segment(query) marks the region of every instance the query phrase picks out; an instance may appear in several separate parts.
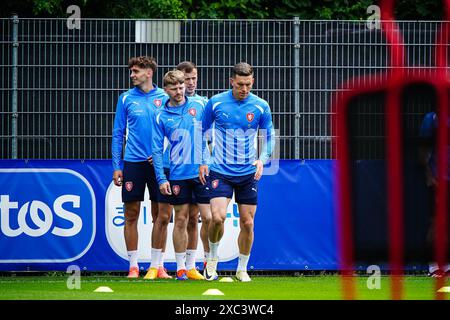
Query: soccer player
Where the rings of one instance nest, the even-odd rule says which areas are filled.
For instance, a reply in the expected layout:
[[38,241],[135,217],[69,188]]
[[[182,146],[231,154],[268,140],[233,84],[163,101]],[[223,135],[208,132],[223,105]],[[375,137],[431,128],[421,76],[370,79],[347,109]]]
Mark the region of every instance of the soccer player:
[[[151,144],[152,138],[151,121],[158,107],[162,105],[167,98],[166,94],[152,82],[153,76],[157,68],[156,60],[152,57],[141,56],[131,58],[128,64],[130,75],[134,88],[120,95],[117,103],[112,138],[112,149],[113,179],[115,186],[122,186],[122,199],[125,209],[125,216],[124,235],[129,261],[129,278],[139,278],[139,271],[137,259],[138,233],[137,227],[141,204],[144,199],[146,185],[150,194],[152,216],[158,216],[158,189],[153,167],[148,161],[152,154]],[[122,155],[124,136],[126,140],[123,161]]]
[[[202,223],[200,231],[200,237],[203,245],[204,253],[204,268],[206,264],[206,261],[209,256],[208,230],[211,219],[211,213],[209,204],[196,204],[194,199],[189,208],[189,220],[187,229],[188,233],[188,242],[186,256],[186,264],[188,270],[195,268],[195,259],[198,241],[198,221],[199,209]],[[207,97],[200,96],[196,93],[198,76],[198,70],[196,65],[190,61],[182,61],[176,68],[184,73],[185,81],[185,94],[190,100],[193,99],[198,100],[204,107],[208,101]]]
[[[431,250],[433,241],[435,226],[435,219],[434,214],[436,206],[435,202],[435,195],[437,184],[437,154],[436,145],[438,121],[437,114],[434,112],[429,112],[423,118],[420,130],[419,160],[424,170],[426,182],[426,186],[428,187],[434,205],[430,208],[432,216],[431,222],[428,231],[428,243]],[[438,263],[433,262],[429,264],[429,275],[432,277],[440,277],[450,273],[450,264],[445,265],[443,270],[439,269]],[[448,166],[447,183],[450,183],[450,165]],[[448,148],[448,158],[450,162],[450,145]],[[450,128],[450,117],[447,122],[447,124]],[[450,184],[446,190],[450,192]],[[447,237],[450,236],[449,231],[447,231]],[[449,216],[446,221],[450,223]],[[450,199],[450,194],[449,194],[447,199]]]
[[[274,145],[274,134],[270,108],[267,102],[250,92],[254,83],[253,70],[252,66],[242,61],[233,67],[230,82],[232,89],[214,96],[207,103],[202,123],[205,135],[214,123],[215,127],[212,134],[214,145],[211,159],[209,159],[205,141],[203,145],[203,162],[199,170],[199,178],[203,184],[207,184],[210,190],[212,218],[209,229],[209,239],[210,255],[204,273],[205,278],[210,281],[217,279],[218,250],[219,244],[224,232],[224,225],[228,205],[234,192],[240,215],[240,233],[238,238],[239,256],[236,278],[243,282],[252,281],[247,272],[247,268],[254,237],[254,218],[257,206],[257,184],[263,173],[263,165],[270,158]],[[266,142],[259,158],[256,155],[256,150],[254,144],[258,129],[263,129],[267,132],[266,137]],[[205,179],[209,174],[209,180]]]
[[[185,80],[183,72],[178,70],[168,71],[164,77],[164,89],[170,98],[156,115],[153,122],[155,136],[152,143],[154,165],[159,188],[162,194],[171,196],[171,203],[174,207],[175,213],[173,238],[177,267],[176,280],[200,280],[204,279],[194,266],[186,271],[187,229],[189,214],[189,207],[194,192],[197,203],[207,205],[209,204],[208,192],[198,179],[198,165],[201,161],[202,141],[201,121],[203,114],[203,105],[195,99],[191,99],[185,96]],[[165,138],[169,138],[170,147],[170,177],[166,176],[163,169],[163,151]]]

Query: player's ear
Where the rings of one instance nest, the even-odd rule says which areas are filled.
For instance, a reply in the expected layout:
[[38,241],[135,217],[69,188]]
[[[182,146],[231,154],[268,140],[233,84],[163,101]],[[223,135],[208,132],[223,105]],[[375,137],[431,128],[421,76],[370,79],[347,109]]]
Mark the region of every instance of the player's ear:
[[230,80],[230,84],[233,88],[234,82],[234,80],[231,76]]

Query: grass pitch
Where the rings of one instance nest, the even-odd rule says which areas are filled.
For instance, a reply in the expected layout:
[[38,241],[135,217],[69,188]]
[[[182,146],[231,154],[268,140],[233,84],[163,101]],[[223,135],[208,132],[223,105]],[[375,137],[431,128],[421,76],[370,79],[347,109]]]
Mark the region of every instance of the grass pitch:
[[[252,282],[244,283],[236,281],[229,283],[223,282],[160,280],[127,279],[123,276],[81,276],[78,289],[69,289],[74,284],[73,279],[66,274],[58,275],[28,276],[0,276],[0,300],[130,300],[264,300],[339,300],[344,298],[341,292],[341,278],[336,275],[285,277],[252,276]],[[435,279],[424,276],[405,276],[403,299],[430,300],[435,298]],[[390,278],[382,275],[379,289],[369,289],[367,285],[369,278],[365,276],[355,277],[357,292],[357,299],[370,300],[391,300],[390,287]],[[202,294],[209,289],[219,289],[224,295],[219,296],[207,296]],[[114,292],[93,292],[102,285],[111,288]],[[450,286],[448,279],[446,286]]]

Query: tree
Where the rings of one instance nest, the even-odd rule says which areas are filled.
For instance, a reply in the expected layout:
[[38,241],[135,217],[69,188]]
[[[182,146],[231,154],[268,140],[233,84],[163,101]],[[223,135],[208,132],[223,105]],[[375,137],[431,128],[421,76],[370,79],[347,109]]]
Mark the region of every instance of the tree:
[[[82,17],[111,18],[137,18],[198,19],[202,18],[215,19],[265,19],[269,18],[278,19],[290,19],[295,16],[305,19],[324,19],[355,20],[366,19],[368,15],[366,11],[368,6],[380,2],[373,0],[241,0],[133,0],[127,1],[115,0],[16,0],[14,1],[1,1],[0,6],[0,14],[9,17],[13,11],[23,17],[67,17],[66,8],[72,4],[80,6]],[[396,7],[396,18],[400,20],[442,20],[442,1],[428,0],[398,0]]]

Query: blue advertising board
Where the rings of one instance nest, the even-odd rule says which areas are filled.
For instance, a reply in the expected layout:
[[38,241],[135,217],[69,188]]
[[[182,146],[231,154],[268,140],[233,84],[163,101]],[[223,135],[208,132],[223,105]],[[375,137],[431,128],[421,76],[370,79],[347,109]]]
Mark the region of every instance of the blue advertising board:
[[[40,270],[66,270],[69,265],[76,265],[86,271],[125,271],[128,267],[123,232],[124,212],[120,194],[120,188],[113,185],[111,160],[0,160],[0,270],[7,271]],[[336,234],[332,189],[333,161],[323,160],[281,160],[276,170],[268,170],[259,183],[258,209],[255,218],[255,237],[248,268],[255,270],[312,270],[337,269]],[[238,207],[233,198],[228,209],[224,235],[219,248],[220,270],[232,270],[236,269],[238,253],[237,240],[239,232],[239,216]],[[146,199],[142,204],[138,225],[139,233],[138,257],[141,268],[148,268],[150,261],[150,245],[152,222],[150,210],[150,201],[147,194]],[[165,259],[167,268],[172,271],[176,268],[172,241],[173,221],[168,226],[168,238]],[[197,261],[200,265],[203,258],[202,243],[198,240]]]

